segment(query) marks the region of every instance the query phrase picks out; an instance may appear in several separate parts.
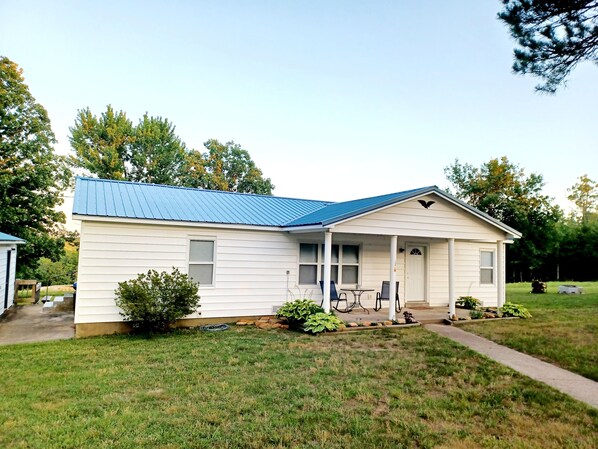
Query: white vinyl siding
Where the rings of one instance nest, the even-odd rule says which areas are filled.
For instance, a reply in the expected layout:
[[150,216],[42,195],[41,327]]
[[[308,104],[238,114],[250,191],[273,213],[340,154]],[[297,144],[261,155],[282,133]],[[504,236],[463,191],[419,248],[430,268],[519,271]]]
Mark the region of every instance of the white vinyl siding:
[[86,220],[82,222],[78,282],[78,290],[75,323],[112,322],[123,320],[114,302],[114,291],[120,282],[131,279],[150,269],[170,272],[174,266],[183,272],[188,273],[191,240],[215,240],[214,259],[213,288],[200,289],[200,313],[189,316],[207,318],[222,317],[272,315],[274,306],[280,306],[287,298],[287,289],[297,284],[298,240],[287,233],[266,231],[234,230],[161,225],[145,225],[130,223],[95,222]]
[[430,238],[441,238],[492,240],[504,239],[504,234],[500,230],[478,218],[471,213],[462,209],[435,195],[432,195],[422,198],[426,201],[436,201],[429,209],[423,208],[417,200],[413,200],[370,213],[335,226],[335,232],[384,235],[393,235]]

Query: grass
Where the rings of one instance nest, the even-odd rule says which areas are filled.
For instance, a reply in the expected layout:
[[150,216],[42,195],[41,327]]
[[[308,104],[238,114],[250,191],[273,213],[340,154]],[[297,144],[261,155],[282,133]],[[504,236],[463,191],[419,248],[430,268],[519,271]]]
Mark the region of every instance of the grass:
[[445,448],[597,448],[598,412],[549,388],[421,328],[327,335],[313,338],[299,333],[233,327],[227,332],[207,333],[191,330],[153,338],[118,336],[0,347],[0,370],[3,379],[0,406],[0,448],[163,448]]
[[[47,295],[52,297],[61,296],[65,293],[71,293],[75,291],[71,285],[53,285],[48,287],[43,286],[40,291],[40,299]],[[32,289],[23,289],[19,291],[17,297],[17,305],[24,305],[33,304]]]
[[528,308],[534,318],[528,320],[486,321],[467,325],[466,330],[555,364],[598,382],[598,282],[577,282],[573,284],[584,287],[583,295],[561,295],[557,293],[559,285],[568,284],[572,282],[549,282],[547,294],[530,294],[531,284],[527,283],[511,284],[507,285],[507,299],[512,302],[522,304]]

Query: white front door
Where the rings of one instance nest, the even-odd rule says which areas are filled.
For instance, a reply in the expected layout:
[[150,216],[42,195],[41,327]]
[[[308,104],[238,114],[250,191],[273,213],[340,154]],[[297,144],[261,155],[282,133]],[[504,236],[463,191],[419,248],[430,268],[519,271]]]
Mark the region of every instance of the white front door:
[[411,245],[406,247],[406,282],[405,291],[406,301],[426,301],[425,288],[426,277],[425,246]]

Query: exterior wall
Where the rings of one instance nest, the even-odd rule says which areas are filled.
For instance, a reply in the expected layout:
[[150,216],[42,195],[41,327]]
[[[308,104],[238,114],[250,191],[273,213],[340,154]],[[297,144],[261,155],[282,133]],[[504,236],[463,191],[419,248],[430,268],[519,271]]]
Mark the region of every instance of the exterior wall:
[[[491,285],[480,285],[480,250],[495,251],[495,267],[496,259],[497,245],[492,243],[455,241],[455,277],[456,281],[455,292],[457,297],[471,295],[481,300],[485,306],[497,306],[497,290],[496,277],[499,271],[495,268],[495,282]],[[390,277],[389,254],[390,237],[384,236],[360,235],[347,235],[334,233],[333,244],[352,243],[361,244],[361,267],[360,284],[366,288],[374,288],[375,292],[365,292],[362,297],[362,303],[367,307],[374,306],[376,291],[380,291],[382,281],[388,281]],[[426,290],[428,305],[433,306],[448,306],[448,242],[445,240],[402,237],[398,241],[398,248],[404,248],[408,245],[423,245],[426,249]],[[399,292],[402,305],[405,301],[406,277],[406,252],[398,252],[397,257],[397,279],[400,283]],[[320,286],[299,286],[302,292],[311,293],[311,298],[319,302],[321,298]],[[297,242],[319,242],[316,235],[312,238],[307,237],[299,238]],[[356,287],[353,284],[339,287]]]
[[12,307],[14,300],[14,286],[15,282],[16,260],[17,253],[16,244],[0,244],[0,314],[4,313],[5,285],[7,261],[7,251],[13,249],[11,257],[10,276],[8,290],[8,308]]
[[437,195],[430,195],[419,199],[436,202],[429,209],[425,209],[417,200],[413,200],[365,215],[335,226],[334,232],[365,234],[392,235],[433,238],[444,238],[490,240],[504,239],[504,233],[495,227],[474,216],[473,214],[458,207]]
[[[497,244],[461,241],[455,241],[455,291],[456,297],[463,296],[473,296],[481,300],[484,306],[497,306],[497,279],[498,271],[496,263]],[[444,306],[448,304],[448,242],[439,242],[431,244],[430,255],[430,280],[429,303],[433,306]],[[480,254],[482,250],[494,251],[495,271],[493,284],[480,284]]]
[[193,238],[212,238],[216,239],[214,287],[200,287],[201,305],[201,315],[195,314],[189,318],[235,317],[241,316],[271,315],[275,307],[281,305],[287,298],[287,270],[289,270],[288,287],[295,285],[298,266],[298,246],[296,237],[282,232],[217,229],[209,228],[82,221],[75,323],[114,322],[123,321],[114,302],[114,292],[119,282],[129,280],[150,269],[170,271],[174,266],[186,273],[188,269],[188,241]]

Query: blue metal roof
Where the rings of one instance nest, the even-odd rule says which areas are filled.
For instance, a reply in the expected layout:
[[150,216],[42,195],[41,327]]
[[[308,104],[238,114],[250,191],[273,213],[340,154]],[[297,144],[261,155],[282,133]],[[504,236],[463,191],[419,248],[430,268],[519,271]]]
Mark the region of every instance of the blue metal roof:
[[7,242],[22,243],[26,242],[24,240],[5,233],[0,232],[0,242]]
[[316,211],[298,218],[286,224],[286,226],[299,226],[319,224],[326,225],[369,212],[380,208],[427,192],[437,188],[432,186],[379,196],[336,203],[332,203]]
[[88,178],[77,178],[73,210],[73,214],[93,216],[211,223],[268,226],[281,226],[288,222],[326,206],[330,202],[286,198],[263,195],[246,194],[150,184]]
[[326,226],[406,200],[431,193],[437,194],[461,206],[476,215],[519,237],[520,233],[434,186],[426,187],[373,197],[337,203],[325,201],[319,201],[198,189],[161,185],[78,177],[76,183],[73,214],[87,216],[179,221],[205,223],[284,227],[283,228],[315,225]]

